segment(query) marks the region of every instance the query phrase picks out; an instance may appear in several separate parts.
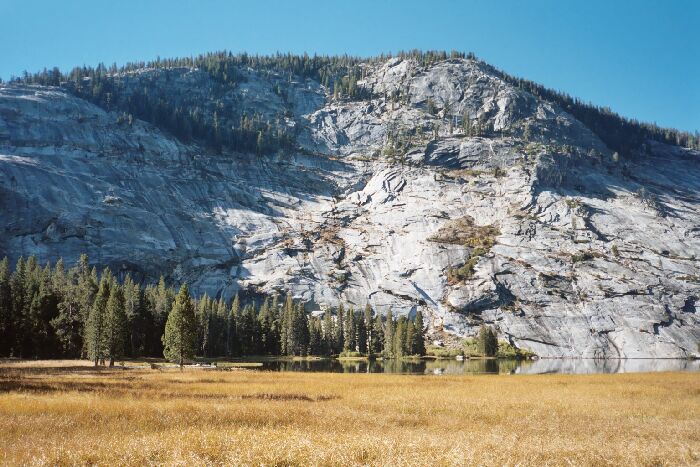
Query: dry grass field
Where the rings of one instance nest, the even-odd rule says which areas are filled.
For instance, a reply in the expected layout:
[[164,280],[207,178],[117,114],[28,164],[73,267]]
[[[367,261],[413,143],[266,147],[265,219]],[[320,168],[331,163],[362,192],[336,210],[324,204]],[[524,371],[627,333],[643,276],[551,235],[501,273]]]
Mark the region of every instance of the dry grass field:
[[668,373],[608,375],[470,376],[428,376],[259,372],[248,370],[227,371],[94,370],[83,362],[0,363],[0,464],[67,464],[304,465],[700,465],[700,376],[696,373]]

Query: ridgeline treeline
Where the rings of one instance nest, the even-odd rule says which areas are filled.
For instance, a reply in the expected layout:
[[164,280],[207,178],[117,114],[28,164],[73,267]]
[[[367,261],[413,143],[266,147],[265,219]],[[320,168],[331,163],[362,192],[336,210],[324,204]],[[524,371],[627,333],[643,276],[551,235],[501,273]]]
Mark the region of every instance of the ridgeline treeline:
[[163,357],[179,362],[195,357],[234,357],[250,355],[328,356],[333,355],[371,355],[392,358],[425,354],[425,328],[421,312],[412,320],[402,316],[394,320],[391,310],[385,319],[368,305],[361,310],[341,306],[318,315],[306,313],[303,302],[294,301],[291,296],[279,300],[278,296],[266,297],[260,302],[243,303],[237,295],[230,303],[203,295],[195,299],[190,296],[187,286],[183,285],[178,293],[161,278],[158,284],[143,287],[128,276],[120,283],[107,267],[100,275],[89,263],[85,254],[74,267],[66,269],[63,260],[41,266],[34,256],[19,259],[14,270],[10,270],[7,257],[0,262],[0,356],[28,358],[89,358],[97,363],[135,357]]
[[[373,91],[357,84],[364,76],[364,65],[377,63],[392,58],[391,54],[367,58],[347,56],[332,56],[281,54],[263,56],[221,51],[198,56],[129,63],[120,67],[100,64],[96,67],[77,67],[66,74],[55,68],[32,74],[25,72],[22,77],[10,81],[64,87],[75,94],[109,110],[121,110],[168,130],[184,141],[200,140],[217,149],[228,147],[235,150],[263,153],[295,147],[294,138],[280,119],[265,121],[256,116],[243,116],[239,109],[232,109],[219,100],[220,96],[247,79],[243,70],[250,68],[259,72],[273,72],[285,74],[290,78],[312,79],[325,86],[329,95],[336,99],[367,99],[373,97]],[[531,81],[513,76],[482,62],[489,69],[506,81],[540,98],[553,103],[568,111],[592,130],[609,148],[625,157],[633,157],[648,151],[648,140],[700,150],[700,132],[691,133],[623,117],[607,108],[584,102],[567,94],[547,88]],[[198,103],[179,101],[160,95],[151,88],[144,88],[136,94],[124,94],[124,88],[118,85],[119,76],[145,69],[170,69],[179,67],[196,68],[206,71],[217,86],[212,88],[208,97],[215,105],[211,108],[204,108]],[[397,53],[398,57],[416,59],[423,67],[447,59],[467,58],[477,60],[473,53],[413,50]],[[275,92],[285,95],[284,82],[275,85]]]

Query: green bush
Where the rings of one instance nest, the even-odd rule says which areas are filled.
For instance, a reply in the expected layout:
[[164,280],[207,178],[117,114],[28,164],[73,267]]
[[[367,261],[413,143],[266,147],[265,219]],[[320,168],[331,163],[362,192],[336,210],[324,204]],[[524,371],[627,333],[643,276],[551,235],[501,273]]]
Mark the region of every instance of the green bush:
[[434,346],[428,346],[426,350],[426,355],[441,358],[453,358],[459,355],[463,355],[463,350],[459,348],[449,348]]
[[470,252],[470,256],[464,264],[458,268],[454,268],[450,267],[447,272],[447,278],[449,283],[454,284],[458,283],[471,278],[475,272],[475,268],[481,256],[485,255],[488,251],[487,249],[480,247],[476,247]]
[[528,350],[524,349],[520,349],[515,347],[509,343],[502,340],[498,342],[497,358],[513,358],[517,359],[530,358],[534,356],[535,354]]
[[591,251],[586,251],[577,253],[571,255],[571,259],[572,263],[594,260],[592,259],[602,256],[602,254]]
[[[495,355],[498,358],[509,358],[520,359],[533,357],[535,354],[527,350],[517,348],[502,339],[497,342],[497,349]],[[485,357],[484,352],[479,349],[479,343],[477,338],[472,337],[464,339],[462,344],[463,346],[464,355],[468,357]]]
[[480,357],[482,356],[478,349],[476,338],[471,337],[465,338],[462,343],[464,355],[468,357]]

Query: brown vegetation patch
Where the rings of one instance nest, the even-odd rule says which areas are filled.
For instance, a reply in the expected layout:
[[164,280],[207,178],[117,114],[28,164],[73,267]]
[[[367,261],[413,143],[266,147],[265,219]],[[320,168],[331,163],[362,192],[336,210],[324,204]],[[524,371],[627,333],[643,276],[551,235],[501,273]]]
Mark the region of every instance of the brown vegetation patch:
[[261,400],[284,401],[297,401],[314,402],[334,400],[339,398],[338,396],[330,395],[320,395],[316,397],[312,397],[306,394],[292,393],[260,393],[256,394],[246,394],[241,396],[242,399],[256,399]]
[[319,236],[320,241],[334,244],[344,248],[346,242],[337,235],[340,229],[336,226],[323,227]]
[[490,225],[482,226],[476,225],[473,217],[467,215],[461,218],[449,221],[438,230],[435,234],[428,238],[428,241],[440,243],[454,244],[475,247],[489,248],[495,244],[495,238],[501,233],[497,226]]
[[468,169],[455,169],[451,170],[447,170],[443,171],[443,175],[450,178],[455,179],[467,180],[473,178],[480,176],[483,172],[482,170]]

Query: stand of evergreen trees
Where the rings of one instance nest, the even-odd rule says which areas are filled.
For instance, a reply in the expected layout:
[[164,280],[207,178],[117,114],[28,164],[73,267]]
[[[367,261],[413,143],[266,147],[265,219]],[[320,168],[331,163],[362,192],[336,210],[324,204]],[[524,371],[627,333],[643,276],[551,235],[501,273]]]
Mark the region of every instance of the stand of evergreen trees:
[[320,314],[307,314],[304,304],[288,296],[281,302],[274,296],[264,298],[261,303],[242,303],[238,295],[230,303],[203,295],[193,300],[185,284],[178,293],[166,285],[162,277],[157,285],[141,286],[128,275],[120,283],[108,268],[99,273],[89,265],[87,255],[82,255],[74,267],[66,269],[63,260],[42,267],[33,256],[26,259],[20,258],[12,272],[6,258],[0,261],[0,356],[28,358],[89,358],[97,364],[113,364],[115,360],[145,356],[162,357],[178,362],[197,356],[213,358],[253,355],[327,356],[336,355],[367,355],[394,358],[425,354],[425,327],[420,310],[412,320],[402,316],[395,320],[390,311],[385,319],[368,305],[362,310],[347,309],[341,304],[337,310],[327,310]]

